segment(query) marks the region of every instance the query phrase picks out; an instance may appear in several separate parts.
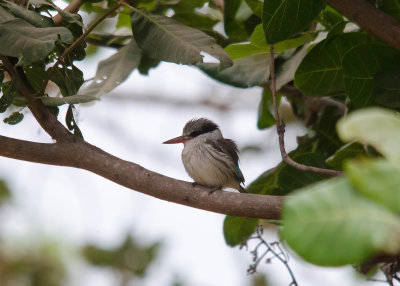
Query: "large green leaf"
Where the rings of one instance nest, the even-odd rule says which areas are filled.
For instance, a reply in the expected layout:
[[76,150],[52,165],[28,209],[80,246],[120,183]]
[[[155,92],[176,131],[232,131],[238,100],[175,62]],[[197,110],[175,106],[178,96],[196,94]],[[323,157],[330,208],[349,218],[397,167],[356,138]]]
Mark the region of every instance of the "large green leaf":
[[139,47],[143,49],[150,57],[165,61],[181,64],[185,64],[194,65],[203,62],[203,57],[200,52],[204,52],[220,60],[220,66],[224,68],[232,66],[232,61],[227,53],[216,43],[215,39],[196,29],[185,26],[174,20],[165,16],[149,14],[147,11],[134,8],[131,14],[131,20],[133,35]]
[[224,236],[226,243],[230,246],[235,246],[241,243],[246,239],[254,232],[257,227],[259,219],[228,216],[226,216],[224,222],[223,228]]
[[6,22],[11,20],[15,19],[15,17],[9,13],[3,8],[0,5],[0,23]]
[[297,33],[302,31],[315,19],[321,10],[325,7],[326,1],[324,0],[264,0],[262,20],[267,43],[272,44],[282,41]]
[[0,5],[1,5],[8,8],[16,17],[20,18],[25,20],[31,24],[37,27],[49,27],[54,26],[54,23],[52,19],[48,17],[43,16],[40,14],[36,12],[27,9],[12,2],[4,1],[6,2],[0,3]]
[[374,86],[374,94],[377,103],[383,106],[390,108],[400,108],[400,68],[397,64],[396,66],[388,68],[382,70],[375,75],[373,84]]
[[400,215],[400,171],[389,162],[387,160],[379,159],[365,159],[363,160],[356,160],[348,161],[345,166],[345,171],[353,185],[355,185],[364,196],[386,207],[392,211]]
[[294,251],[307,261],[316,264],[326,266],[337,266],[362,262],[374,255],[383,253],[394,254],[400,250],[400,218],[386,209],[364,198],[355,191],[347,178],[342,177],[329,180],[304,188],[286,199],[283,208],[283,228],[281,233],[282,237]]
[[115,54],[99,63],[96,74],[91,84],[79,92],[80,97],[86,95],[91,97],[98,98],[102,95],[111,91],[127,79],[127,78],[135,68],[137,68],[140,62],[142,54],[141,49],[137,45],[133,39],[131,42],[119,50]]
[[343,67],[344,81],[346,93],[350,99],[353,106],[358,107],[363,107],[371,105],[376,101],[373,95],[374,83],[374,76],[386,66],[397,62],[400,63],[400,52],[394,48],[389,46],[377,43],[359,45],[348,51],[343,58]]
[[342,140],[347,141],[351,141],[356,140],[364,144],[370,144],[396,166],[400,169],[400,117],[398,113],[391,110],[375,107],[373,108],[367,108],[355,111],[338,122],[337,127],[338,133]]
[[331,94],[339,93],[344,91],[343,75],[342,68],[342,60],[346,52],[352,48],[366,41],[367,37],[360,33],[350,33],[340,35],[330,40],[325,40],[316,45],[305,57],[298,68],[295,74],[295,85],[305,94],[311,96],[325,96]]
[[263,53],[265,54],[259,54],[247,57],[240,58],[233,61],[233,66],[220,71],[218,64],[210,63],[203,63],[197,65],[201,70],[213,78],[224,83],[243,88],[258,86],[264,83],[266,83],[269,77],[269,54]]
[[55,41],[59,39],[66,43],[72,43],[73,37],[70,31],[63,27],[57,27],[39,28],[35,27],[21,19],[15,19],[6,22],[0,23],[0,42],[2,43],[0,46],[0,54],[20,58],[19,65],[23,65],[42,60],[52,51],[55,46]]

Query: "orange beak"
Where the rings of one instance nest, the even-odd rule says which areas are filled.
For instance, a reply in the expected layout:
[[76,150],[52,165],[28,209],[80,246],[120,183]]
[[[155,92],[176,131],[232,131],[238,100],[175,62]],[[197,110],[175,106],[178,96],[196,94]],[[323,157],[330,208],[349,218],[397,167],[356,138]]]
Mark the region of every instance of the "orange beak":
[[163,144],[172,144],[183,143],[191,139],[191,137],[187,136],[178,136],[178,137],[168,140],[162,143]]

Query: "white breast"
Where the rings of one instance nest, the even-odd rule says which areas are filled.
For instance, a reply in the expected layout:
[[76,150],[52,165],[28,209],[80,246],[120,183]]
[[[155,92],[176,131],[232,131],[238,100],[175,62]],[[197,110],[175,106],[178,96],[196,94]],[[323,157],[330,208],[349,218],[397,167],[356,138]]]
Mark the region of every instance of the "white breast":
[[182,159],[185,169],[191,178],[196,182],[203,185],[211,187],[228,186],[230,182],[233,178],[232,174],[232,170],[234,170],[234,164],[229,157],[222,157],[225,155],[216,152],[204,143],[207,138],[203,138],[199,136],[185,143],[182,153]]

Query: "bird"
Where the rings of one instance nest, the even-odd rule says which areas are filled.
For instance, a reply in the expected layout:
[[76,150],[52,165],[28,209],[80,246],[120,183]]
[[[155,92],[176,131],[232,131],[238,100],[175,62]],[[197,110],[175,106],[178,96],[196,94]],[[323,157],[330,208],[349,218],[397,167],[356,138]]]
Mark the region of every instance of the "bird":
[[203,118],[195,118],[188,121],[183,129],[182,135],[164,142],[162,144],[170,144],[183,143],[184,147],[182,151],[182,161],[185,169],[188,174],[194,181],[193,186],[199,184],[211,188],[210,194],[217,190],[225,188],[232,188],[237,190],[242,193],[247,193],[246,189],[241,185],[245,180],[238,164],[239,163],[238,148],[236,144],[233,140],[224,138],[218,125],[209,119]]

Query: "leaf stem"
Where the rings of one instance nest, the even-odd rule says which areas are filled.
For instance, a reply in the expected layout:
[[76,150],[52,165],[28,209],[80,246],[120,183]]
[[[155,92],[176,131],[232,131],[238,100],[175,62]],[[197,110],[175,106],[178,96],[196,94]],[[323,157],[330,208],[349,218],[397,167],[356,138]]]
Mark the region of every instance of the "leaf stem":
[[274,68],[275,64],[274,61],[274,48],[272,44],[270,46],[270,67],[271,83],[271,87],[273,102],[274,116],[276,124],[277,133],[279,138],[279,142],[280,152],[283,160],[289,165],[297,169],[308,172],[313,172],[332,176],[336,176],[343,175],[343,172],[338,171],[334,170],[315,167],[302,164],[296,162],[290,158],[285,149],[284,139],[285,125],[284,121],[280,119],[277,103],[275,70]]

